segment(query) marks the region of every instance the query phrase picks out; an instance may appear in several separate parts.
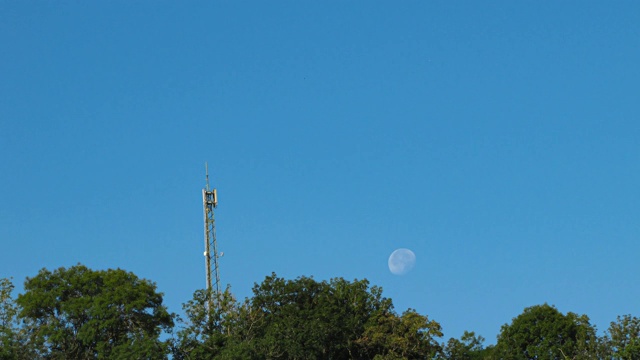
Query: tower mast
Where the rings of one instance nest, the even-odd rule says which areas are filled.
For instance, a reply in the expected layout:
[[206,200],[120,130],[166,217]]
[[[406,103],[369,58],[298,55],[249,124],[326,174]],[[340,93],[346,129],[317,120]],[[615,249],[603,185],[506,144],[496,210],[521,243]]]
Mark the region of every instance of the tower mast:
[[217,249],[217,245],[215,227],[214,210],[217,206],[217,192],[215,188],[211,190],[209,184],[208,166],[205,162],[206,182],[206,187],[202,190],[203,198],[204,220],[204,232],[205,250],[204,252],[206,268],[206,288],[217,300],[220,295],[220,281],[218,260],[220,256]]

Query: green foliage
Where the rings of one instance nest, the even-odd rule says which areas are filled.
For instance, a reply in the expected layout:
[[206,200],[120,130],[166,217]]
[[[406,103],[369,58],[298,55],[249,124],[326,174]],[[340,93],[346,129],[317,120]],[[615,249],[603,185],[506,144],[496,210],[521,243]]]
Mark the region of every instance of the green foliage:
[[440,325],[434,321],[430,321],[427,317],[419,314],[411,309],[404,312],[401,316],[397,316],[390,308],[373,314],[365,330],[363,338],[358,341],[366,350],[368,357],[387,359],[414,359],[431,358],[440,352],[441,348],[434,338],[442,336]]
[[10,279],[0,278],[0,359],[17,359],[20,347],[16,316],[17,314],[17,308],[12,296],[12,294],[14,287]]
[[155,284],[147,280],[140,279],[133,274],[122,270],[93,271],[82,265],[67,268],[59,268],[53,272],[43,269],[35,277],[26,279],[24,294],[19,295],[17,302],[21,308],[20,317],[24,319],[30,343],[37,348],[40,356],[53,359],[156,359],[165,357],[167,345],[158,339],[162,331],[171,329],[173,325],[172,317],[162,304],[162,294],[157,292]]
[[580,316],[570,313],[563,315],[555,307],[545,304],[526,308],[523,313],[514,319],[510,325],[504,325],[501,330],[495,350],[497,358],[507,360],[550,360],[573,359],[597,359],[597,341],[595,328],[589,324],[589,319],[584,315]]
[[174,358],[179,359],[369,359],[375,358],[386,359],[422,359],[431,357],[441,349],[433,337],[441,336],[440,325],[410,309],[400,317],[394,312],[391,300],[382,297],[382,290],[375,286],[370,288],[367,280],[349,282],[341,278],[320,282],[308,277],[286,280],[273,274],[254,286],[252,298],[238,304],[226,291],[217,302],[218,308],[207,317],[207,308],[210,294],[200,291],[196,292],[193,299],[184,306],[187,318],[178,334],[174,349]]
[[618,316],[616,321],[611,323],[606,338],[607,343],[612,355],[612,359],[621,360],[635,360],[640,359],[640,319],[629,315],[625,315],[623,316]]
[[236,356],[229,356],[234,352],[238,353],[238,348],[232,349],[232,341],[242,337],[242,332],[243,325],[238,324],[243,314],[243,309],[239,308],[228,288],[217,298],[211,291],[199,290],[194,293],[193,299],[182,306],[187,319],[177,318],[181,328],[173,342],[172,350],[174,359],[196,359],[239,358]]
[[375,286],[370,288],[367,280],[349,282],[341,278],[319,282],[307,277],[301,277],[295,280],[285,280],[272,273],[262,284],[254,286],[254,296],[250,303],[251,309],[262,317],[260,333],[262,337],[257,346],[269,358],[291,359],[295,358],[318,359],[370,359],[380,356],[387,358],[403,357],[408,359],[428,357],[439,350],[438,344],[433,340],[434,336],[441,336],[439,325],[410,309],[400,317],[394,312],[391,300],[382,297],[382,289]]
[[0,329],[5,330],[10,328],[13,326],[17,312],[16,306],[12,297],[14,286],[10,279],[4,278],[0,278]]
[[444,348],[442,358],[448,360],[479,360],[487,358],[493,348],[484,348],[483,344],[485,340],[482,336],[476,336],[474,332],[465,331],[460,340],[451,337]]
[[[603,337],[598,337],[587,316],[572,313],[562,314],[554,307],[546,304],[529,307],[501,329],[496,346],[483,347],[484,338],[472,332],[465,332],[460,339],[451,338],[444,345],[435,341],[442,336],[441,325],[410,308],[399,315],[394,309],[392,301],[382,296],[382,289],[364,280],[349,281],[339,278],[319,282],[308,276],[287,280],[272,274],[253,287],[253,296],[239,303],[227,289],[219,295],[203,290],[196,291],[190,301],[183,305],[184,319],[168,313],[154,283],[122,270],[92,271],[81,264],[67,269],[61,267],[53,272],[43,269],[34,277],[26,280],[23,294],[14,301],[12,295],[14,287],[10,280],[0,278],[0,360],[37,359],[162,359],[171,354],[175,360],[199,359],[303,359],[356,360],[427,359],[452,360],[640,360],[640,319],[629,315],[619,316]],[[175,334],[170,340],[160,341],[162,331]],[[178,318],[179,330],[173,333],[173,318]]]

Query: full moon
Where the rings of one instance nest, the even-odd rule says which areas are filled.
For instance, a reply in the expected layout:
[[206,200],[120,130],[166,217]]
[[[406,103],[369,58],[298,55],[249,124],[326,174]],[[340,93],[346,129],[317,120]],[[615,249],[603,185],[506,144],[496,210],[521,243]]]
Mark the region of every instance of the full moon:
[[416,259],[415,255],[410,249],[401,248],[394,251],[390,256],[388,260],[388,265],[389,269],[393,274],[398,275],[403,275],[407,273],[414,267]]

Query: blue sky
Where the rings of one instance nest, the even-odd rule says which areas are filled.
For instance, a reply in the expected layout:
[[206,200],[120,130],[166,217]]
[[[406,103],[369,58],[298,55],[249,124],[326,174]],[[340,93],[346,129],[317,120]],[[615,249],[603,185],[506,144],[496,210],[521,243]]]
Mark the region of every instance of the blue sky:
[[[175,3],[160,1],[56,2],[0,2],[0,240],[0,275],[20,283],[43,267],[51,269],[81,263],[96,269],[120,267],[157,282],[171,311],[178,312],[194,291],[205,286],[201,192],[206,160],[221,203],[215,213],[223,279],[240,299],[250,295],[251,286],[272,272],[291,279],[298,276],[364,278],[382,287],[400,310],[412,307],[442,324],[446,339],[474,329],[493,343],[501,325],[521,313],[524,307],[549,302],[561,310],[587,314],[601,331],[619,314],[639,315],[638,256],[640,252],[640,106],[640,5],[636,2],[442,1],[370,2],[359,1],[207,2]],[[397,277],[387,269],[387,256],[400,247],[412,249],[418,259],[414,270]]]

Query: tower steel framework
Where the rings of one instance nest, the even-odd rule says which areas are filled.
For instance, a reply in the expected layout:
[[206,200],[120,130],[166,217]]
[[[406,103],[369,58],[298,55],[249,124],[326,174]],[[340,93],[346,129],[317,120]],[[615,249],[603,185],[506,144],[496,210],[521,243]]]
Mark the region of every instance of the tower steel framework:
[[206,268],[206,289],[214,294],[216,300],[220,295],[220,286],[219,263],[220,254],[218,253],[216,237],[214,211],[217,206],[217,192],[215,188],[211,190],[209,184],[208,166],[205,162],[206,180],[206,187],[202,190],[204,215],[204,234],[205,250],[204,252]]

